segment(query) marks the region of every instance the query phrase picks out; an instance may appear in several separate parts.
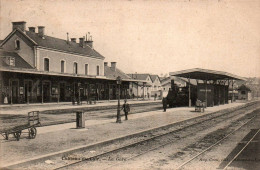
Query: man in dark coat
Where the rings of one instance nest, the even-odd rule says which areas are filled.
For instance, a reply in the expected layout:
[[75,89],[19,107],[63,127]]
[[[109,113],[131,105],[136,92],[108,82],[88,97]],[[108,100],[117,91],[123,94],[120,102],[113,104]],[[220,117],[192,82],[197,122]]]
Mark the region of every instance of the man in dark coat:
[[130,112],[130,106],[127,102],[127,100],[123,101],[125,102],[122,107],[123,110],[125,114],[125,120],[128,120],[128,112]]
[[162,101],[164,112],[166,112],[167,105],[167,101],[166,97],[163,97]]

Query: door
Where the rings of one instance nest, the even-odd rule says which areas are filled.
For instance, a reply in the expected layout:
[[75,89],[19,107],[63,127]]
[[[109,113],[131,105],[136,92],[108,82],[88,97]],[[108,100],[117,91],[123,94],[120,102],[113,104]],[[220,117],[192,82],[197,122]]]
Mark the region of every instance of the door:
[[11,81],[11,102],[15,104],[18,103],[19,94],[18,91],[19,93],[18,88],[18,80],[15,80]]
[[60,101],[64,102],[65,100],[65,86],[66,88],[65,83],[60,83]]
[[30,80],[25,80],[24,85],[24,100],[25,98],[24,102],[26,103],[30,103],[32,100],[32,81]]
[[43,102],[50,102],[50,82],[43,82]]

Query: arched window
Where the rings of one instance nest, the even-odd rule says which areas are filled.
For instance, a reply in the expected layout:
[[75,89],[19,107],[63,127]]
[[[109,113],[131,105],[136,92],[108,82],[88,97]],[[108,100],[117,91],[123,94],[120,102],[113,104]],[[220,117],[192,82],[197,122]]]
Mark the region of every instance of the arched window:
[[78,74],[78,66],[76,62],[74,62],[73,68],[73,72],[74,74]]
[[49,71],[49,59],[48,58],[44,58],[44,71]]
[[61,73],[64,73],[65,71],[65,61],[63,60],[61,60]]
[[18,50],[20,49],[20,41],[19,40],[15,40],[15,49]]

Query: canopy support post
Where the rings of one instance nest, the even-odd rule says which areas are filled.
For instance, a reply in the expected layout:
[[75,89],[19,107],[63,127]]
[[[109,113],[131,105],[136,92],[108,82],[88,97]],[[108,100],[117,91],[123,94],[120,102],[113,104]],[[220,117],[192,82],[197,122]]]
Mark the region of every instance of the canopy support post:
[[190,81],[190,73],[189,75],[188,81],[189,83],[189,107],[191,107],[191,94]]
[[208,79],[206,77],[206,81],[204,82],[206,82],[205,87],[205,104],[206,106],[204,107],[207,107],[207,83]]

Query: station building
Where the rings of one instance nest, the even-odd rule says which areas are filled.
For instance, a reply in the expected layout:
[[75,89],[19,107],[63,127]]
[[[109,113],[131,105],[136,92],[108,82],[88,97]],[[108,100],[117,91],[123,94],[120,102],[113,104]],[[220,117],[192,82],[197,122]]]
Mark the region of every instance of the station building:
[[[132,79],[121,71],[116,68],[116,62],[112,62],[110,68],[104,61],[105,57],[96,51],[93,47],[93,43],[92,38],[88,37],[79,38],[78,44],[75,38],[65,40],[45,35],[45,26],[38,26],[38,33],[35,27],[29,27],[29,30],[26,30],[26,22],[13,22],[12,32],[0,43],[0,104],[33,103],[65,102],[77,99],[81,100],[105,100],[116,99],[116,76],[120,75],[122,80],[120,96],[125,98],[129,92],[129,83]],[[139,80],[134,80],[136,82]]]

